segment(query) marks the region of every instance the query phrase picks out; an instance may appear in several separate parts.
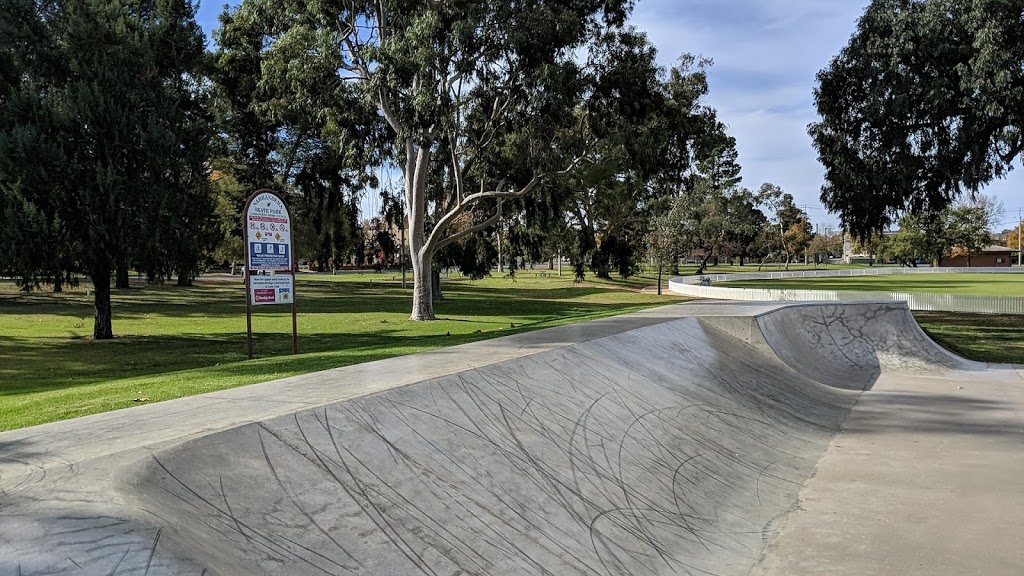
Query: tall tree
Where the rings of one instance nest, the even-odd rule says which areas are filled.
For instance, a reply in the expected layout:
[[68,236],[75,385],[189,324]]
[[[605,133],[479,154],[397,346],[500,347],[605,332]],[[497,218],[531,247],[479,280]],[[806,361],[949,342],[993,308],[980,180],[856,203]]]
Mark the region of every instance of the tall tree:
[[[186,230],[175,230],[181,210],[191,210],[194,198],[201,198],[207,182],[205,145],[210,135],[202,101],[204,37],[194,18],[194,7],[185,0],[97,0],[38,2],[22,0],[0,1],[0,20],[29,32],[31,40],[0,38],[4,53],[17,55],[14,60],[28,63],[10,85],[0,117],[0,189],[19,211],[43,214],[45,222],[59,223],[65,234],[61,244],[76,249],[75,258],[93,280],[95,309],[94,338],[113,338],[110,292],[112,272],[121,264],[147,254],[149,267],[157,268],[174,258],[181,269],[188,268],[194,255],[187,250],[204,224],[193,219]],[[175,254],[161,252],[170,244]]]
[[765,260],[775,254],[781,253],[785,258],[785,266],[787,270],[791,259],[805,249],[810,242],[812,229],[809,218],[803,211],[796,206],[792,194],[784,192],[779,186],[765,182],[760,188],[755,197],[756,202],[767,209],[768,224],[762,230],[761,244]]
[[810,125],[809,132],[827,173],[821,196],[824,206],[839,214],[842,223],[852,234],[863,236],[883,229],[903,213],[938,213],[965,194],[973,195],[989,182],[1004,175],[1024,151],[1024,17],[1024,3],[1002,0],[874,0],[867,8],[846,48],[818,76],[815,100],[821,120]]
[[[616,47],[631,5],[627,0],[583,0],[518,3],[462,2],[429,3],[388,0],[377,2],[290,3],[246,0],[232,17],[235,21],[258,19],[264,24],[260,57],[264,69],[289,67],[296,54],[302,54],[304,66],[335,72],[332,83],[355,87],[365,101],[373,104],[390,131],[394,155],[403,169],[414,280],[412,319],[422,320],[434,318],[429,278],[433,253],[459,238],[494,224],[498,200],[528,196],[554,175],[572,169],[589,150],[576,129],[584,119],[573,114],[584,96],[629,107],[643,100],[629,95],[637,86],[633,79],[616,74],[616,58],[596,60]],[[451,185],[428,190],[428,176],[438,163],[452,165]],[[456,230],[451,225],[468,211],[491,214],[474,227]]]
[[683,241],[681,228],[682,220],[676,210],[670,210],[669,212],[655,216],[652,220],[645,237],[646,256],[657,266],[657,294],[662,295],[662,278],[664,267],[674,259]]
[[678,248],[680,252],[699,255],[697,274],[703,273],[711,259],[722,255],[722,251],[729,241],[731,235],[746,237],[753,234],[763,217],[757,218],[760,212],[753,208],[751,191],[737,187],[727,189],[713,186],[709,181],[699,180],[693,187],[674,199],[669,214],[678,224]]
[[946,210],[945,233],[947,244],[952,247],[948,255],[965,257],[968,267],[971,266],[971,257],[991,244],[991,236],[988,226],[988,220],[984,208],[972,205],[958,205]]
[[729,259],[738,258],[742,267],[745,259],[753,256],[757,239],[767,220],[763,212],[755,205],[753,192],[745,188],[735,187],[727,198],[727,208],[729,216],[729,224],[719,248],[720,255]]
[[586,263],[598,277],[609,277],[613,270],[623,277],[633,274],[639,263],[636,257],[644,252],[647,229],[672,206],[674,199],[683,194],[691,194],[690,200],[699,203],[692,193],[698,183],[706,184],[702,189],[729,190],[739,182],[739,165],[726,149],[735,142],[726,134],[724,125],[717,121],[715,111],[701,101],[708,94],[707,69],[712,63],[684,53],[666,74],[659,74],[651,90],[659,97],[651,102],[645,121],[622,126],[609,138],[603,139],[592,162],[574,172],[573,202],[569,209],[571,227],[579,230],[576,244],[570,252],[577,271],[577,280],[582,280]]

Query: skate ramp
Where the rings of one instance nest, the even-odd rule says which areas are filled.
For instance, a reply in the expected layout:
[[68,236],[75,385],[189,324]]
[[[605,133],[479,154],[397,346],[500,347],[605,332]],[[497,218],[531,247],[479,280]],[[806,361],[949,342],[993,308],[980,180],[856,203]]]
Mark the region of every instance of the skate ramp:
[[[845,379],[858,375],[866,388],[875,372],[918,368],[938,371],[962,368],[950,357],[927,351],[928,342],[883,353],[884,336],[905,322],[906,309],[857,305],[877,312],[875,321],[856,327],[854,306],[843,310],[847,331],[832,329],[830,310],[820,306],[681,306],[675,319],[221,431],[188,441],[134,449],[88,461],[3,479],[0,574],[447,574],[747,574],[797,501],[797,495],[858,397]],[[805,326],[819,332],[803,337],[784,334],[786,324]],[[803,364],[803,354],[819,354],[812,369]],[[870,332],[879,320],[890,323],[875,336]],[[31,455],[21,451],[22,464],[31,469]],[[826,370],[845,370],[832,380]]]
[[883,372],[899,372],[917,374],[948,374],[960,371],[981,371],[986,366],[957,357],[940,347],[923,332],[904,303],[866,303],[841,305],[830,304],[787,306],[759,316],[757,320],[759,330],[765,342],[778,357],[794,370],[816,381],[843,388],[858,390],[868,389]]

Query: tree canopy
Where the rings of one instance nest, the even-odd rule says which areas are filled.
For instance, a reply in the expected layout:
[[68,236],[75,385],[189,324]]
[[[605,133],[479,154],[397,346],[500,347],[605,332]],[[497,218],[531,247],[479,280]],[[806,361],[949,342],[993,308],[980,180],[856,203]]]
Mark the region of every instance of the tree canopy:
[[95,286],[95,338],[111,338],[110,279],[113,269],[126,271],[129,263],[157,278],[176,273],[187,281],[196,273],[201,245],[213,241],[206,164],[211,131],[201,80],[205,58],[204,36],[194,19],[194,6],[185,0],[102,0],[70,1],[0,0],[0,74],[0,199],[2,226],[27,245],[6,268],[30,284],[40,277],[56,280],[73,268],[87,270]]
[[882,230],[902,214],[936,213],[1010,171],[1024,152],[1024,3],[1002,0],[874,0],[867,8],[846,48],[819,75],[814,97],[821,120],[810,125],[809,131],[827,175],[821,194],[823,205],[840,216],[843,226],[860,237]]
[[[340,98],[315,106],[326,118],[359,103],[371,106],[388,132],[388,156],[403,169],[414,279],[413,319],[433,318],[429,277],[433,253],[462,237],[485,229],[497,222],[497,203],[533,193],[551,177],[572,170],[595,146],[587,131],[600,138],[626,125],[609,123],[643,116],[651,105],[649,45],[642,36],[624,26],[631,4],[625,0],[584,0],[519,3],[466,2],[424,3],[406,1],[310,3],[247,0],[224,17],[223,37],[230,38],[247,28],[258,31],[238,47],[227,44],[223,58],[262,63],[254,91],[279,91],[287,102],[305,102],[314,83],[337,87]],[[474,223],[469,226],[452,226],[466,217]]]

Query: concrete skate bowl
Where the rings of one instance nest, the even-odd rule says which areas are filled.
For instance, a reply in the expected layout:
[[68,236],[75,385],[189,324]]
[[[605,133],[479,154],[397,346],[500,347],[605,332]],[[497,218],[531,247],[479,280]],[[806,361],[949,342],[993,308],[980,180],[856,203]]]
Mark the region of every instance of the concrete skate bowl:
[[954,355],[939,346],[922,331],[905,303],[874,303],[870,304],[827,304],[788,306],[757,317],[760,331],[767,344],[780,359],[797,372],[816,381],[847,389],[866,390],[883,371],[922,374],[941,374],[962,371],[979,371],[985,368],[984,364],[969,361]]
[[223,431],[133,457],[115,456],[5,483],[0,530],[0,574],[190,574],[201,575],[424,574],[563,575],[746,574],[756,562],[859,395],[845,388],[865,389],[879,371],[964,369],[914,331],[890,353],[881,349],[913,321],[905,307],[860,305],[847,307],[791,306],[760,312],[749,306],[692,306],[677,319]]

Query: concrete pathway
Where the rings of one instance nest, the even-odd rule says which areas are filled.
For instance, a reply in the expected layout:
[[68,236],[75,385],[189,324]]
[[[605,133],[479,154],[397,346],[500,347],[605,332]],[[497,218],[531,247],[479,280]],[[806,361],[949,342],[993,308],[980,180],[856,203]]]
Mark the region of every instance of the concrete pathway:
[[781,530],[753,574],[762,576],[841,575],[857,574],[943,576],[1024,574],[1024,383],[899,375],[885,375],[861,398],[839,435],[835,437],[802,491],[797,508],[782,525]]

